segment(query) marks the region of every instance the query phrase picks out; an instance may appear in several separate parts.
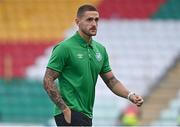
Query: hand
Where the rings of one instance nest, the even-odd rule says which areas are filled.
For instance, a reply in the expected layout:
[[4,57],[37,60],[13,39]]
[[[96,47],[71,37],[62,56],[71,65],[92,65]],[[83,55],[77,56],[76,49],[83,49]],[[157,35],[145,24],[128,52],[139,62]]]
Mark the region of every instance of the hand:
[[142,97],[138,95],[134,94],[130,96],[131,103],[132,101],[135,105],[136,103],[136,106],[140,107],[143,103],[144,101]]
[[64,118],[66,121],[66,122],[70,124],[71,122],[71,109],[68,107],[67,107],[63,110]]

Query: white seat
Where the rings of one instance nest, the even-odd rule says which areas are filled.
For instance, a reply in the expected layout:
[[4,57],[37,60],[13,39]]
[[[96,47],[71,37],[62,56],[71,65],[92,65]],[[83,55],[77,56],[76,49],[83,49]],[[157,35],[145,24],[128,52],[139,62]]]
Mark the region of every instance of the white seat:
[[177,98],[170,102],[170,109],[178,109],[176,110],[180,109],[180,98],[177,97]]
[[160,119],[165,121],[166,120],[177,120],[178,114],[177,110],[169,109],[165,109],[167,110],[163,110],[160,115]]

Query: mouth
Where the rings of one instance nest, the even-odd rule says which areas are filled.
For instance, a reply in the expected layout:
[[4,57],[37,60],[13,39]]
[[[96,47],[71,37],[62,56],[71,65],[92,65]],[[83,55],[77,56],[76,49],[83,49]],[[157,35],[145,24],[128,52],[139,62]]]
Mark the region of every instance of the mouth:
[[90,31],[96,31],[98,29],[90,29]]
[[97,30],[96,27],[92,27],[92,28],[89,29],[95,31]]

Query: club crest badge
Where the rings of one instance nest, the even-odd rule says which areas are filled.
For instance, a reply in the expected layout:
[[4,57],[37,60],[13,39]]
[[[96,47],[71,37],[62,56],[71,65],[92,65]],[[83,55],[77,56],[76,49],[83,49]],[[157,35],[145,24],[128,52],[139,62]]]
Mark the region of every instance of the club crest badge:
[[100,53],[98,51],[96,54],[96,59],[99,61],[103,60],[102,59],[102,57]]

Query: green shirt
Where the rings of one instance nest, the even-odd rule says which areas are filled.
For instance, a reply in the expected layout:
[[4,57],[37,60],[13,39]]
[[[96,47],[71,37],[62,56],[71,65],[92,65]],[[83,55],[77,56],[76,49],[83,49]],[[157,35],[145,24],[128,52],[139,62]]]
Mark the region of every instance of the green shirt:
[[[91,118],[92,116],[95,94],[95,86],[97,81],[98,75],[98,74],[103,73],[105,73],[111,71],[111,69],[109,65],[108,56],[106,52],[105,47],[93,40],[92,40],[90,44],[87,44],[85,40],[80,36],[78,32],[76,32],[76,34],[70,38],[61,42],[57,44],[54,48],[47,67],[52,69],[60,73],[60,75],[58,78],[59,83],[58,87],[61,92],[61,95],[66,104],[72,109],[82,112],[86,115]],[[55,109],[55,113],[54,115],[60,114],[62,112],[56,105]]]

